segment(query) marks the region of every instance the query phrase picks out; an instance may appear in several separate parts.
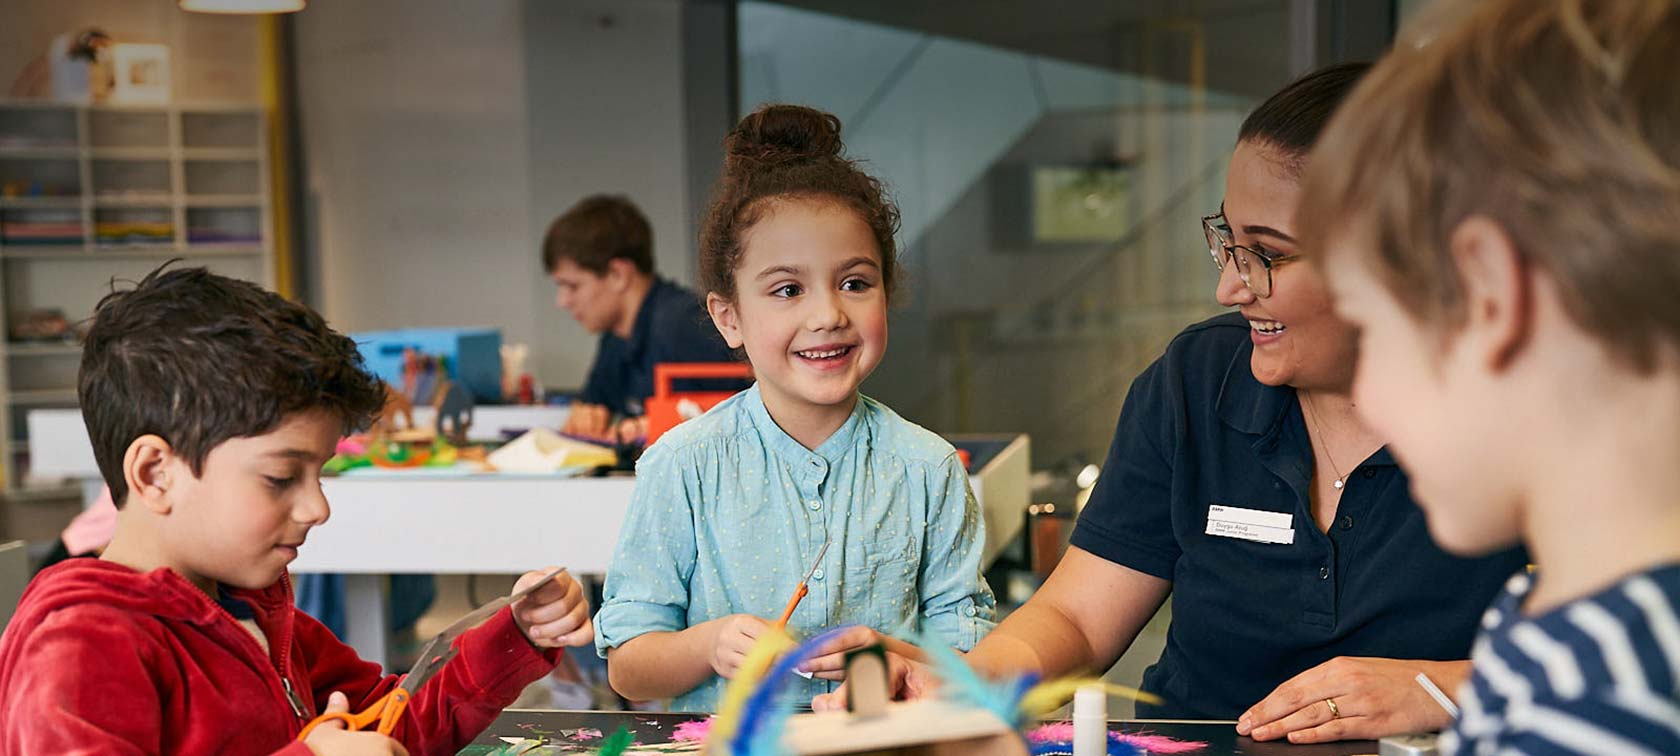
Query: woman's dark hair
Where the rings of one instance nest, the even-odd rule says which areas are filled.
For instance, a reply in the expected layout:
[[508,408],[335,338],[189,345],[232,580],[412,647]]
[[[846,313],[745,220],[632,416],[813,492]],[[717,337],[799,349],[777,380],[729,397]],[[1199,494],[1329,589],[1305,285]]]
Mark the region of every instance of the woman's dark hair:
[[1307,154],[1314,145],[1336,109],[1373,65],[1367,62],[1349,62],[1328,66],[1306,74],[1270,97],[1248,115],[1239,129],[1238,142],[1253,141],[1276,148],[1290,157],[1292,170],[1299,171]]
[[899,211],[887,196],[880,181],[861,170],[856,162],[843,156],[840,121],[834,115],[807,107],[787,105],[765,105],[744,118],[724,140],[725,158],[723,173],[716,184],[700,237],[700,277],[707,292],[735,300],[734,274],[741,261],[743,236],[777,199],[813,199],[839,202],[854,209],[873,232],[881,257],[883,289],[890,297],[897,277],[895,234],[899,225]]

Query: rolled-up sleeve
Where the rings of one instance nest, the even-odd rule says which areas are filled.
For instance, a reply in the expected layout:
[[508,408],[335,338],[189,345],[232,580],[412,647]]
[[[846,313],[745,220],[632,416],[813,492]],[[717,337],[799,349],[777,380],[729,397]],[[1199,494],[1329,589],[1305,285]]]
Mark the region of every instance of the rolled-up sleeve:
[[995,626],[996,606],[994,596],[981,572],[981,560],[986,541],[983,521],[967,475],[954,450],[930,477],[928,483],[928,528],[922,563],[921,586],[921,608],[925,632],[963,651],[968,651]]
[[693,512],[695,488],[683,455],[656,447],[647,452],[637,466],[637,478],[631,502],[606,578],[603,603],[595,618],[597,653],[604,658],[608,650],[646,633],[684,630],[688,626],[689,584],[697,557]]

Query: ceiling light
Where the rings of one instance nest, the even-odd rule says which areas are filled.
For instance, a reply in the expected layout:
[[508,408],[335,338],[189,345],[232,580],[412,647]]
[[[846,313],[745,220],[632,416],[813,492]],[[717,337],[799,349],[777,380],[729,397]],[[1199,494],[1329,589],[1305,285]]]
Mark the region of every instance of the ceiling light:
[[306,4],[306,0],[178,0],[181,10],[206,13],[231,14],[262,14],[289,13],[302,10]]

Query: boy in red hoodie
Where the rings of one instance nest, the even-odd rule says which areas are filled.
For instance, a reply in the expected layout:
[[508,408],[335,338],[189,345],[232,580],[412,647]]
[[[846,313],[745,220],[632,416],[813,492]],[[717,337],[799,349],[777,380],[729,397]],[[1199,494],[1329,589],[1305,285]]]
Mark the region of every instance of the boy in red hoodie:
[[[392,689],[398,678],[361,659],[316,621],[294,608],[286,570],[309,530],[329,517],[319,478],[339,436],[379,411],[384,395],[380,384],[362,369],[354,342],[330,329],[317,313],[257,287],[194,268],[153,271],[132,290],[111,293],[99,303],[83,350],[78,395],[100,469],[120,511],[115,537],[100,559],[73,559],[42,572],[28,589],[0,645],[0,754],[453,754],[486,727],[521,690],[555,666],[560,648],[593,642],[583,591],[570,577],[554,581],[455,640],[460,653],[417,692],[392,737],[320,727],[303,743],[294,739],[322,711],[359,711]],[[519,581],[522,588],[547,573],[533,571]]]

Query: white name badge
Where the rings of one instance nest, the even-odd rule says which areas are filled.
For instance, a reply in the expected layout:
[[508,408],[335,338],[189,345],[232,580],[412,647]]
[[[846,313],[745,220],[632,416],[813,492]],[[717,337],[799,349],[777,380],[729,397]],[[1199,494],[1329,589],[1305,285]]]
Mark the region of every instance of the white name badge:
[[1293,514],[1249,509],[1213,504],[1209,508],[1205,533],[1209,535],[1278,544],[1293,544],[1295,532],[1292,525]]

